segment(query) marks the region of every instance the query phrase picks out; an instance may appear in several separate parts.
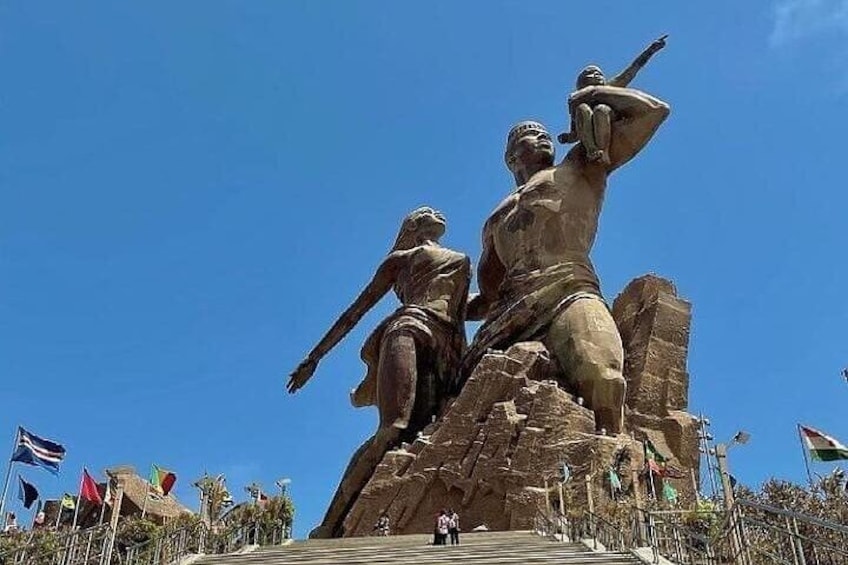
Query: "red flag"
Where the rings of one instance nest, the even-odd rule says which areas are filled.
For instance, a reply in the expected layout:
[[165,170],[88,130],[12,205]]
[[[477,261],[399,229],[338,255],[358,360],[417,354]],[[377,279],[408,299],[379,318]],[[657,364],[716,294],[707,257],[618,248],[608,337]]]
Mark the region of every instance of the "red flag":
[[651,472],[662,476],[664,474],[662,469],[657,462],[652,459],[647,460],[647,465]]
[[98,491],[97,484],[92,477],[88,473],[84,468],[83,473],[83,479],[80,493],[82,498],[90,502],[102,505],[103,501]]

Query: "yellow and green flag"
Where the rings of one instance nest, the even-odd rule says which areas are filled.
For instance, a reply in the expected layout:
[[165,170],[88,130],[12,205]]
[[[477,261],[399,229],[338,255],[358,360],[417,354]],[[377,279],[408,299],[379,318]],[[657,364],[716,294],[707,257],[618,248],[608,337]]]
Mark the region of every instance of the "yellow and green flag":
[[70,510],[74,510],[76,506],[75,503],[75,498],[71,495],[66,493],[63,496],[60,503],[62,508]]
[[151,469],[150,482],[155,491],[164,496],[167,496],[175,484],[177,478],[175,474],[154,464]]

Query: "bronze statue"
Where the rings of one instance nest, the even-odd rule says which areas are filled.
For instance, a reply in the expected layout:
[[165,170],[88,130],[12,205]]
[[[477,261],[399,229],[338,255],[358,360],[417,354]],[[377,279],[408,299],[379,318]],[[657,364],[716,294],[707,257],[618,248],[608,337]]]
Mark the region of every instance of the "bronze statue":
[[596,427],[614,433],[622,432],[626,383],[622,374],[623,353],[620,335],[601,293],[598,279],[589,256],[595,239],[608,175],[635,156],[649,141],[669,113],[669,107],[661,100],[635,89],[596,84],[581,89],[572,103],[596,108],[602,104],[612,109],[608,156],[600,160],[588,154],[583,142],[574,146],[559,165],[554,166],[554,144],[544,125],[531,121],[519,123],[509,132],[504,159],[518,186],[492,213],[483,228],[483,249],[478,271],[479,293],[469,303],[468,319],[485,320],[465,355],[463,373],[465,379],[488,348],[505,349],[516,341],[542,340],[595,415]]
[[559,143],[573,143],[579,141],[583,144],[589,160],[600,160],[609,165],[608,155],[611,131],[612,109],[606,104],[596,104],[594,107],[585,102],[577,104],[577,101],[582,99],[581,92],[584,88],[595,86],[627,87],[655,53],[665,47],[668,35],[663,35],[642,52],[624,71],[607,81],[600,68],[594,65],[586,66],[578,76],[576,83],[576,91],[569,96],[568,107],[572,122],[572,131],[558,135]]
[[389,447],[411,438],[436,416],[440,416],[442,405],[455,382],[465,345],[464,321],[471,273],[469,257],[438,244],[446,226],[444,217],[432,208],[422,207],[409,214],[404,220],[395,244],[367,286],[290,376],[287,387],[292,394],[311,378],[319,362],[391,288],[403,304],[378,326],[367,339],[361,351],[361,357],[367,366],[367,376],[351,396],[354,406],[378,405],[380,417],[379,430],[354,455],[321,526],[313,535],[319,537],[340,535],[339,528],[351,500],[361,489]]

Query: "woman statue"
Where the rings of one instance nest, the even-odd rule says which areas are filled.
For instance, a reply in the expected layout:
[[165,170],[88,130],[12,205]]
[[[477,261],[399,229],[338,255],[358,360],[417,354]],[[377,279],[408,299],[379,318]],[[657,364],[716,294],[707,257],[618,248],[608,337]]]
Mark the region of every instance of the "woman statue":
[[312,537],[341,536],[341,524],[349,506],[370,477],[385,452],[399,441],[410,439],[435,416],[439,417],[444,401],[452,391],[465,345],[464,322],[471,270],[468,256],[441,246],[438,242],[446,228],[444,216],[431,208],[423,207],[412,211],[404,220],[394,246],[379,267],[371,281],[290,376],[287,386],[289,393],[297,391],[311,378],[319,362],[389,290],[393,289],[402,305],[378,326],[367,339],[361,351],[361,357],[367,366],[366,377],[350,397],[355,406],[378,405],[380,419],[379,430],[355,454],[321,526]]

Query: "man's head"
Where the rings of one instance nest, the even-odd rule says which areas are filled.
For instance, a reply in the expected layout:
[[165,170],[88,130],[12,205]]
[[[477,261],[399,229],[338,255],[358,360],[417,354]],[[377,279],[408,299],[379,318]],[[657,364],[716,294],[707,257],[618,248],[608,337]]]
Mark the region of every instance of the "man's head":
[[602,86],[606,84],[606,79],[601,69],[595,65],[589,65],[582,70],[578,76],[576,83],[577,90],[590,86]]
[[[551,136],[541,123],[533,121],[525,121],[517,124],[509,132],[504,156],[507,167],[518,177],[520,171],[526,173],[531,169],[539,170],[552,166],[554,161],[555,151]],[[529,172],[530,176],[536,171]]]

